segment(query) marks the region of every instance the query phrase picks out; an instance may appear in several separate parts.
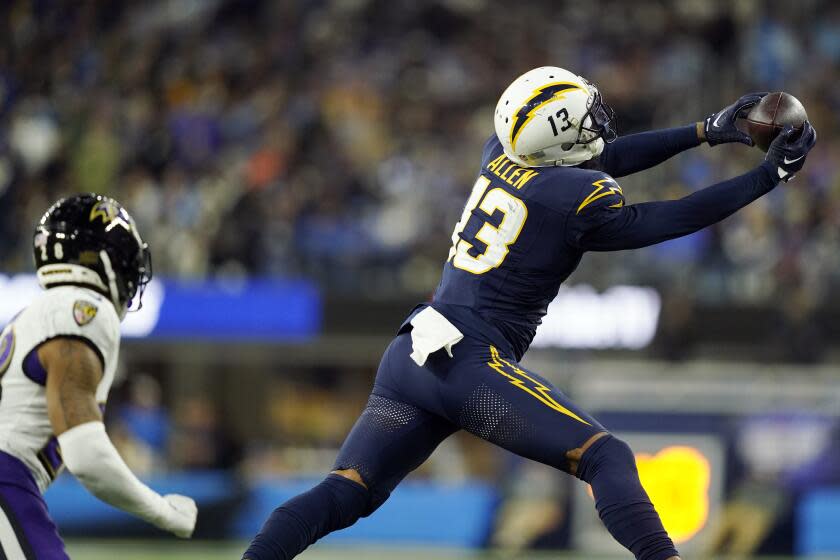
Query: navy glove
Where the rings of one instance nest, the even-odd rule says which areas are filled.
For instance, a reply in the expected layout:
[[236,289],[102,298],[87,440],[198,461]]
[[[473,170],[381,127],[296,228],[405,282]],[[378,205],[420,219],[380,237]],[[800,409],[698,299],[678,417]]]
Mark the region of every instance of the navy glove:
[[765,159],[776,167],[777,173],[780,179],[787,182],[793,179],[795,173],[802,169],[808,153],[815,144],[817,138],[816,131],[806,119],[801,132],[797,137],[797,131],[790,125],[785,126],[769,146]]
[[765,96],[768,92],[745,94],[732,104],[706,118],[703,124],[705,138],[710,146],[724,143],[737,142],[753,146],[753,142],[749,135],[737,129],[734,123],[738,117],[745,116],[749,109],[756,104]]

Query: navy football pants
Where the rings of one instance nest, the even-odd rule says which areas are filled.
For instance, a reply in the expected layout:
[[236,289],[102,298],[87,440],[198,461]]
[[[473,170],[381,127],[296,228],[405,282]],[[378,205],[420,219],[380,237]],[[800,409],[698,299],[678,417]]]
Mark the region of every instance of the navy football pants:
[[542,378],[503,356],[493,347],[467,337],[453,347],[453,358],[439,350],[420,368],[411,359],[411,335],[402,333],[390,345],[383,356],[370,400],[342,447],[333,470],[356,470],[368,488],[333,473],[313,489],[284,503],[273,512],[244,555],[249,560],[289,560],[326,534],[350,526],[382,505],[399,482],[427,459],[437,446],[455,431],[463,429],[519,455],[569,472],[568,451],[577,450],[580,459],[577,476],[592,485],[598,513],[611,534],[639,560],[665,560],[678,555],[639,481],[633,454],[628,445],[609,435],[600,438],[580,456],[579,448],[605,429]]
[[605,430],[597,421],[577,407],[548,381],[499,354],[495,348],[467,337],[453,347],[452,359],[442,350],[430,355],[424,367],[419,367],[410,357],[412,346],[410,334],[405,332],[394,339],[383,355],[369,403],[342,446],[334,469],[356,469],[364,480],[371,494],[370,513],[380,506],[404,477],[424,462],[442,441],[457,430],[462,429],[519,455],[560,469],[568,471],[567,452],[580,447],[594,435]]

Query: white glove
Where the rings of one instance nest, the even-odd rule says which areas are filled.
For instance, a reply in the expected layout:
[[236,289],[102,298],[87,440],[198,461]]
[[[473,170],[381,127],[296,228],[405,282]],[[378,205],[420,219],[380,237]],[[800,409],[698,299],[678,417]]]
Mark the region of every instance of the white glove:
[[197,509],[195,502],[189,497],[174,494],[162,496],[144,484],[135,476],[124,462],[106,434],[104,426],[101,421],[93,421],[74,427],[60,435],[58,439],[66,466],[89,491],[104,502],[136,516],[181,538],[189,538],[192,534],[196,523]]
[[194,530],[197,516],[197,507],[194,500],[186,496],[175,494],[163,495],[161,510],[156,518],[152,521],[154,525],[181,538],[190,538]]

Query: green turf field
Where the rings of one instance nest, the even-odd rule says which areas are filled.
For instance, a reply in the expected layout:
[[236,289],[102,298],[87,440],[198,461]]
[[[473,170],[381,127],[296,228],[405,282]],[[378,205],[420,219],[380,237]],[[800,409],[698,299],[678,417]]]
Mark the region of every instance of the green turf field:
[[[196,543],[192,542],[159,544],[139,541],[107,543],[91,541],[68,542],[68,552],[73,560],[217,560],[225,559],[239,560],[248,543]],[[341,548],[316,547],[301,555],[302,560],[330,560],[334,559],[349,560],[454,560],[468,559],[475,560],[489,557],[459,551],[383,549]]]
[[[152,542],[136,541],[116,542],[72,541],[67,544],[68,554],[74,560],[239,560],[248,543],[215,543],[177,542],[161,544]],[[501,557],[483,555],[466,552],[422,549],[409,550],[405,549],[380,549],[315,547],[301,556],[302,560],[330,560],[334,559],[349,560],[481,560]],[[527,560],[523,557],[517,560]]]
[[[144,541],[109,542],[85,541],[70,541],[68,545],[68,552],[73,560],[238,560],[247,543],[170,542],[160,543]],[[302,560],[505,560],[625,560],[630,556],[612,557],[602,557],[561,553],[518,554],[514,555],[502,553],[476,553],[461,551],[451,551],[428,549],[388,549],[336,548],[316,547],[300,556]],[[811,557],[807,560],[836,560],[840,557]],[[779,558],[765,560],[793,560]]]

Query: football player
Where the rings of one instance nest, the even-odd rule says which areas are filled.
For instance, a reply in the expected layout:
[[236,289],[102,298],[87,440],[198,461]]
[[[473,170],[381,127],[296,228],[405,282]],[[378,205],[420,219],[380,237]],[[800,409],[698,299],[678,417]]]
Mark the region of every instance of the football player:
[[674,560],[680,557],[639,481],[633,451],[540,375],[519,365],[546,310],[586,251],[612,251],[639,248],[689,234],[719,221],[791,178],[802,166],[817,136],[808,122],[798,136],[786,127],[754,170],[676,200],[628,204],[617,178],[655,166],[674,155],[705,142],[712,145],[734,142],[751,144],[751,139],[735,127],[735,120],[764,95],[751,93],[706,119],[683,127],[616,137],[613,112],[592,82],[558,67],[540,67],[517,78],[502,95],[495,110],[495,135],[485,143],[479,174],[452,236],[452,244],[434,300],[413,310],[383,355],[369,402],[342,447],[332,471],[323,482],[274,510],[243,557],[249,560],[290,559],[331,531],[347,527],[378,509],[404,477],[422,463],[443,440],[461,428],[517,454],[563,470],[591,485],[600,517],[615,539],[641,560]]
[[0,514],[0,557],[18,560],[67,559],[64,546],[41,495],[65,466],[97,498],[186,539],[193,533],[197,512],[193,499],[178,495],[162,496],[140,482],[123,461],[105,431],[101,415],[116,371],[120,338],[120,324],[133,300],[138,306],[152,273],[150,254],[128,212],[113,199],[89,193],[60,200],[45,213],[34,233],[34,255],[39,283],[46,290],[5,328],[0,336]]

